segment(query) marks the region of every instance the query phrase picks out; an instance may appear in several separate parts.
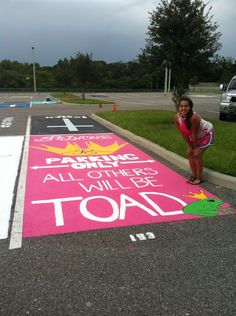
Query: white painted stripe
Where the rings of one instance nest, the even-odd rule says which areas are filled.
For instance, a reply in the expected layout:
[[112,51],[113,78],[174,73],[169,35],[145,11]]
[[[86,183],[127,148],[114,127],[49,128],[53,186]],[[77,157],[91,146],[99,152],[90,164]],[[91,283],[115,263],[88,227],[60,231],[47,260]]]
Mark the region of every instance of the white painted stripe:
[[12,203],[14,195],[14,189],[20,161],[24,136],[8,136],[6,137],[0,137],[0,199],[0,239],[4,239],[8,237],[9,222],[10,218]]
[[94,125],[74,125],[77,127],[94,127]]
[[[71,131],[78,131],[78,129],[74,129],[75,126],[76,127],[94,127],[94,125],[73,125],[74,127],[72,127],[72,129],[67,128]],[[59,125],[61,126],[52,125],[54,126],[47,126],[47,128],[64,128],[69,126],[65,126]]]
[[133,161],[120,161],[120,164],[128,164],[143,163],[154,163],[155,161],[156,160],[151,160],[141,161],[137,161],[131,160]]
[[68,119],[64,118],[66,119],[63,119],[64,122],[69,131],[78,131],[78,130],[74,124]]
[[25,187],[27,171],[29,146],[30,134],[31,118],[29,115],[28,119],[26,133],[25,137],[25,141],[22,160],[20,172],[19,182],[18,185],[16,201],[13,221],[11,233],[10,244],[9,249],[12,249],[21,248],[22,244],[22,240],[23,220],[24,207],[25,191]]
[[34,166],[30,167],[30,169],[34,169],[35,170],[40,169],[44,169],[57,168],[70,167],[70,165],[66,165],[62,164],[64,165],[52,165],[38,166]]

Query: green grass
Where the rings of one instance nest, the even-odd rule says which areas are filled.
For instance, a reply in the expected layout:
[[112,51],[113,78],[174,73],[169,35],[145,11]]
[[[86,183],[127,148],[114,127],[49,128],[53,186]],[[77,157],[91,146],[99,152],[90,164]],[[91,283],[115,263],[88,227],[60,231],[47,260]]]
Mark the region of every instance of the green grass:
[[51,93],[50,95],[53,97],[58,99],[63,102],[77,104],[82,105],[87,104],[85,105],[92,104],[101,104],[99,103],[106,104],[110,104],[114,103],[112,101],[108,101],[95,99],[83,99],[78,96],[74,95],[75,94],[65,93]]
[[[173,125],[172,120],[174,112],[161,110],[142,110],[138,111],[106,112],[95,113],[99,116],[117,125],[149,140],[181,156],[186,158],[186,144],[180,134]],[[236,176],[236,147],[235,142],[236,128],[236,124],[228,122],[222,122],[214,120],[209,120],[213,123],[215,130],[215,145],[209,148],[204,155],[204,166],[212,170],[232,176]]]
[[222,94],[222,91],[218,88],[220,87],[215,87],[211,86],[207,87],[202,87],[194,86],[196,87],[190,86],[189,92],[195,94],[193,93],[200,94]]

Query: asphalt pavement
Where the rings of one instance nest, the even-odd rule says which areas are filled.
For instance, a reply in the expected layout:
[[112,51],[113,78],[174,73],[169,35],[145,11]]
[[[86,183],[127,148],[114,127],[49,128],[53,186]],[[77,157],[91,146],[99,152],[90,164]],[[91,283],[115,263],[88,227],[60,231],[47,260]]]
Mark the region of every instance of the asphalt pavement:
[[[84,231],[27,238],[23,238],[21,248],[9,249],[13,222],[15,213],[17,192],[19,180],[18,176],[16,183],[9,228],[8,238],[0,240],[0,315],[125,315],[178,315],[223,315],[230,316],[236,314],[235,299],[235,213],[219,216],[194,218],[190,220],[153,223]],[[26,135],[28,117],[36,118],[34,127],[38,134],[42,133],[39,122],[44,117],[89,116],[96,112],[113,110],[111,105],[104,105],[101,109],[97,106],[84,106],[57,104],[49,105],[45,104],[26,108],[0,108],[0,120],[9,117],[15,118],[10,128],[0,128],[1,136]],[[118,103],[118,110],[130,108],[136,109],[145,108],[172,108],[170,98],[161,94],[105,94],[103,98],[109,98]],[[236,206],[235,191],[220,185],[206,182],[201,185],[202,189],[231,204],[232,208]],[[167,160],[140,143],[135,142],[134,146],[180,176],[187,176],[187,171]],[[209,117],[217,118],[217,96],[196,96],[194,100],[199,111],[206,114],[206,104]],[[44,99],[46,95],[19,95],[5,94],[0,96],[2,101],[10,100],[16,102]],[[130,138],[123,134],[121,139],[133,144]],[[119,136],[118,131],[107,130]],[[1,199],[5,198],[2,191]]]

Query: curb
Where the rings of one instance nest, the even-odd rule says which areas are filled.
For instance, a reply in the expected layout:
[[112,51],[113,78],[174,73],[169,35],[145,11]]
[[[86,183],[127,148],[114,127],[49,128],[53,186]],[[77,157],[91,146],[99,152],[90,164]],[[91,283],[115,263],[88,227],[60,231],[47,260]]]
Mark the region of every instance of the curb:
[[[129,131],[119,127],[101,118],[94,114],[90,115],[94,120],[108,128],[118,133],[119,135],[124,136],[131,140],[133,142],[141,145],[166,160],[186,171],[189,172],[189,165],[188,160],[148,140],[136,135]],[[213,184],[225,187],[231,189],[235,191],[236,189],[236,177],[231,176],[219,173],[209,169],[204,168],[204,174],[207,179],[207,181]]]

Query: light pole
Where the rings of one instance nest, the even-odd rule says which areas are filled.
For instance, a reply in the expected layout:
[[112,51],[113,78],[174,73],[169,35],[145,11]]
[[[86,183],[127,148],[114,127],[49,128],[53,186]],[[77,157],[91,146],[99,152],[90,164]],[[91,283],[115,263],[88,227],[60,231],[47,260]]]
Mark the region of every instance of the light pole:
[[171,63],[165,60],[164,60],[163,64],[165,65],[165,77],[164,90],[164,94],[167,94],[165,93],[170,92],[171,76]]
[[33,61],[33,73],[34,87],[34,92],[36,92],[36,80],[35,65],[35,60],[34,49],[36,48],[32,47],[32,51]]
[[167,84],[168,78],[168,67],[167,62],[168,61],[164,60],[165,66],[165,77],[164,90],[164,94],[168,93],[167,92],[167,88],[168,82]]
[[170,92],[171,80],[171,64],[169,61],[169,72],[168,85],[168,94]]

